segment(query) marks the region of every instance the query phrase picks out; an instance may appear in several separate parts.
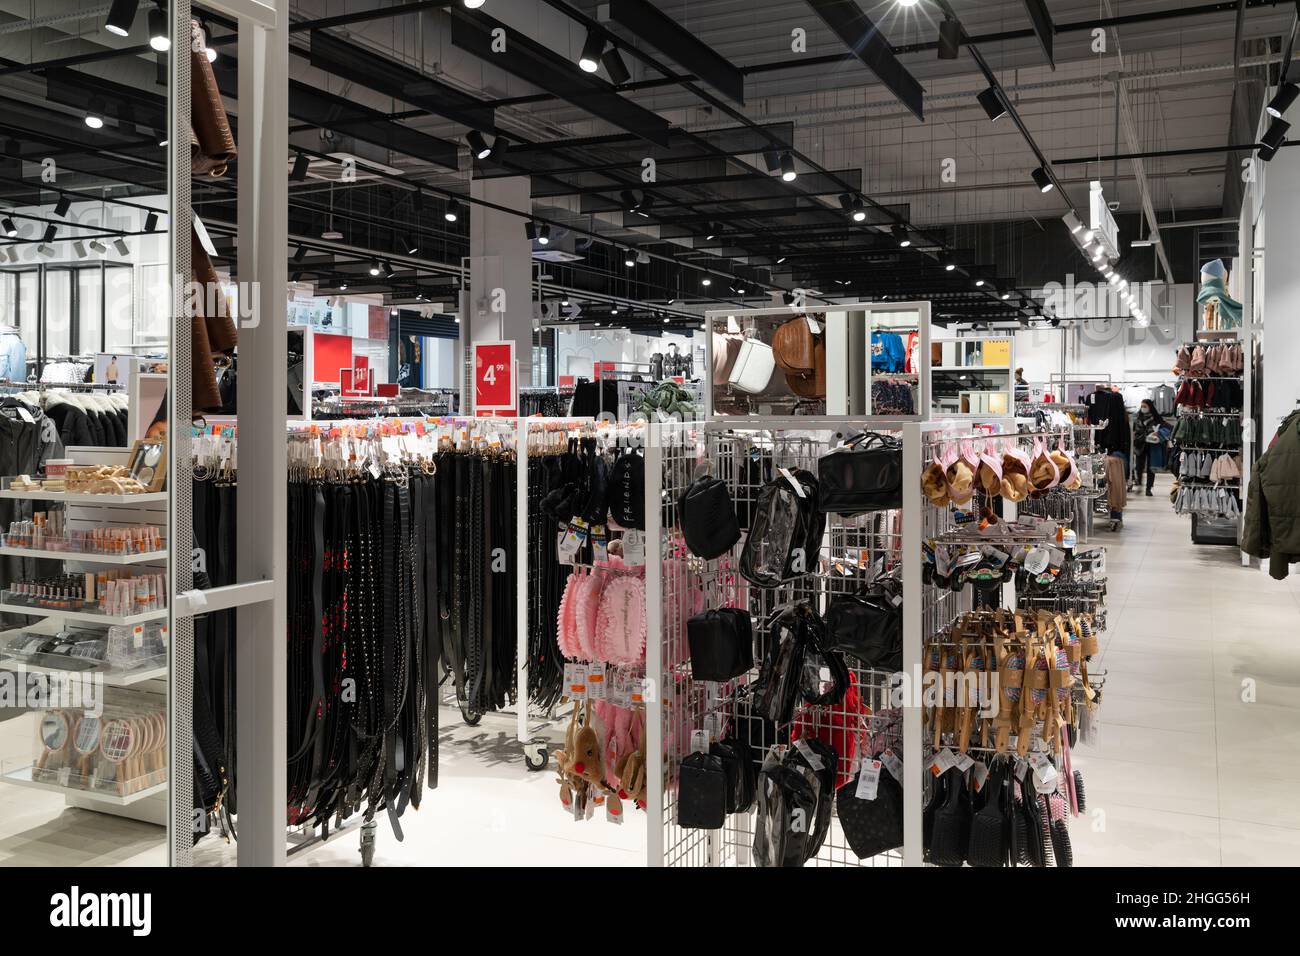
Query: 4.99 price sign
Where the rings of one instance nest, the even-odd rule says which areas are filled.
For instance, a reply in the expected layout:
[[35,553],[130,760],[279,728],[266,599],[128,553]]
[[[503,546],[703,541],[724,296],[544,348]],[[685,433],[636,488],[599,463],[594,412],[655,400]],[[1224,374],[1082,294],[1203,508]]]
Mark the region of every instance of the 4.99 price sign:
[[473,344],[475,399],[475,414],[496,414],[515,415],[517,406],[516,393],[514,341],[502,342],[482,342]]

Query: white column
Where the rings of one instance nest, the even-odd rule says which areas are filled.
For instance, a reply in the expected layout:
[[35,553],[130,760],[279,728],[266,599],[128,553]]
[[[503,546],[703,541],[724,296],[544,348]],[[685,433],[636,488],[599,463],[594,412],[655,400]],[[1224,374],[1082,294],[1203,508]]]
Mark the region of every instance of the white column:
[[[470,292],[462,320],[463,346],[483,341],[514,341],[521,387],[531,385],[532,326],[531,243],[525,236],[525,224],[531,211],[530,179],[525,176],[471,181],[471,197],[510,210],[517,210],[518,214],[472,203],[470,213]],[[504,311],[493,311],[503,300]]]
[[1300,222],[1300,149],[1279,149],[1272,162],[1259,165],[1264,182],[1263,214],[1264,228],[1256,237],[1256,243],[1263,246],[1262,315],[1265,327],[1264,338],[1262,433],[1258,438],[1261,448],[1266,448],[1282,418],[1294,410],[1300,395],[1300,320],[1300,271],[1295,268],[1296,227]]

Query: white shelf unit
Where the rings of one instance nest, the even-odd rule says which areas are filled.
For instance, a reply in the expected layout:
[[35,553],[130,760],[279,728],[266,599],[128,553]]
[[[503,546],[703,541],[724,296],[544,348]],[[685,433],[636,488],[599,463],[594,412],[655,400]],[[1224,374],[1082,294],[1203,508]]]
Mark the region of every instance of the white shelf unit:
[[92,612],[37,607],[20,604],[0,603],[0,613],[56,618],[82,622],[96,623],[108,626],[121,625],[131,625],[166,619],[169,613],[166,608],[129,615],[109,615]]
[[80,805],[82,801],[90,804],[90,809],[97,809],[97,803],[109,807],[127,807],[141,802],[152,796],[163,794],[167,788],[167,782],[159,783],[126,795],[120,795],[94,790],[66,787],[57,783],[34,780],[32,776],[34,767],[29,766],[6,772],[0,778],[5,783],[17,786],[60,794],[76,800]]
[[[946,361],[929,367],[930,389],[929,417],[933,419],[1002,417],[1014,414],[1015,388],[1013,371],[1015,367],[1014,336],[1008,335],[936,337],[931,340],[945,357],[970,356],[976,351],[982,357],[991,345],[1006,349],[1008,361],[986,364],[982,361],[965,364]],[[1002,388],[959,388],[956,395],[959,406],[964,403],[968,408],[941,408],[937,406],[936,389],[933,380],[935,375],[966,377],[973,377],[990,372],[990,377],[1002,380]]]
[[38,559],[70,561],[89,564],[112,565],[126,565],[160,563],[167,559],[168,551],[154,551],[120,555],[89,552],[56,551],[5,546],[0,546],[0,555]]
[[35,490],[29,491],[6,488],[0,491],[0,498],[6,498],[54,503],[74,504],[121,505],[133,505],[166,503],[168,497],[167,492],[145,492],[137,494],[99,494],[83,492],[66,492]]

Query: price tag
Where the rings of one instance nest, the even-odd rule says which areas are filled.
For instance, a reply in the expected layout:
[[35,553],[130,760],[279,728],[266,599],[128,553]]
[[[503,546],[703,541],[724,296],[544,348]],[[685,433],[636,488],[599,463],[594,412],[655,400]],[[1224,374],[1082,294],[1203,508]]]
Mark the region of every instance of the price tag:
[[1024,781],[1030,770],[1029,763],[1022,758],[1017,758],[1014,774],[1017,780]]
[[608,558],[607,543],[607,537],[604,527],[598,525],[593,527],[591,532],[593,548],[593,561],[597,563],[607,562]]
[[707,753],[709,749],[709,733],[705,730],[693,730],[691,738],[692,743],[691,746],[693,753]]
[[931,764],[931,773],[937,777],[956,766],[957,762],[956,756],[949,748],[945,748],[933,757]]
[[587,666],[579,662],[568,662],[565,667],[567,692],[570,699],[576,701],[582,701],[587,699],[587,686],[586,682]]
[[645,537],[644,532],[637,530],[627,530],[623,536],[623,557],[625,565],[631,567],[645,566]]
[[901,784],[903,781],[903,762],[891,749],[887,749],[882,753],[881,760],[886,770]]
[[877,796],[881,772],[883,764],[879,758],[863,762],[859,775],[855,795],[858,799],[867,800],[875,800]]
[[136,625],[133,629],[132,635],[134,648],[139,649],[143,647],[143,642],[144,628],[140,625]]
[[586,683],[589,698],[593,700],[605,700],[607,695],[606,666],[605,662],[592,662],[587,666]]
[[964,773],[975,765],[975,761],[968,755],[963,753],[957,756],[956,761],[957,769]]
[[1041,784],[1050,785],[1053,790],[1058,776],[1058,772],[1046,753],[1037,752],[1030,755],[1029,762],[1033,769],[1036,780]]
[[801,738],[795,741],[796,750],[803,756],[805,760],[814,771],[819,771],[824,769],[824,764],[818,755],[809,747],[804,739]]
[[806,319],[811,333],[815,335],[820,334],[822,330],[820,325],[810,314]]
[[779,467],[779,472],[790,484],[800,498],[806,498],[806,495],[801,484],[786,467]]
[[973,787],[976,793],[981,791],[989,775],[989,767],[981,761],[976,761],[974,765],[972,776]]

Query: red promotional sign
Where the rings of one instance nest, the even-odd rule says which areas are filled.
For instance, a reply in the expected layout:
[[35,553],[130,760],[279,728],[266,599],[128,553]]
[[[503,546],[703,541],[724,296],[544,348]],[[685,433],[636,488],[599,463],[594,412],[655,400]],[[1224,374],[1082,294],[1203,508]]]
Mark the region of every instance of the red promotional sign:
[[602,380],[604,373],[608,372],[612,373],[615,369],[615,363],[611,361],[599,361],[593,363],[593,367],[594,379],[598,381]]
[[483,342],[473,344],[474,361],[475,409],[476,413],[515,415],[517,406],[516,390],[514,342]]

